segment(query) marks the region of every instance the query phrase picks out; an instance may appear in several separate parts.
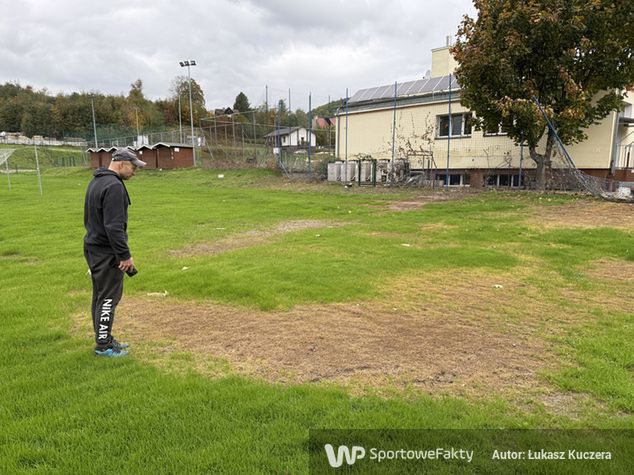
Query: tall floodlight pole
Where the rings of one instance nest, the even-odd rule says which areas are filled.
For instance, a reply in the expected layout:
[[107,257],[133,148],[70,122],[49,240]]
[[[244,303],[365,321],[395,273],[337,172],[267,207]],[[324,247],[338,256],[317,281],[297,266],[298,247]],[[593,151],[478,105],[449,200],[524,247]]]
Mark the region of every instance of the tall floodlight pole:
[[91,98],[92,111],[93,127],[94,133],[95,147],[95,151],[98,147],[98,144],[96,126],[95,114],[94,103],[94,98]]
[[139,146],[139,141],[141,140],[140,135],[139,123],[138,114],[138,107],[136,106],[134,106],[135,110],[136,124],[137,138],[136,143],[137,141],[137,149]]
[[193,117],[192,96],[191,81],[190,66],[196,66],[195,60],[190,60],[188,61],[182,61],[179,63],[181,67],[187,67],[188,73],[189,94],[190,114],[191,135],[192,147],[193,153],[194,165],[196,165],[196,156],[195,143],[193,123]]
[[179,135],[181,145],[183,142],[182,123],[181,100],[180,90],[178,93],[178,103],[179,123],[179,131],[180,135]]

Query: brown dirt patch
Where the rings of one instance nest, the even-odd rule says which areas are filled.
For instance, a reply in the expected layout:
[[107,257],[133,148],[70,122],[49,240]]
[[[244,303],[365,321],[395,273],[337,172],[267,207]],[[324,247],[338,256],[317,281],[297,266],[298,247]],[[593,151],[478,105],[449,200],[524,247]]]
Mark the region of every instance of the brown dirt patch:
[[469,194],[463,193],[458,194],[456,193],[450,193],[438,192],[438,193],[420,196],[414,199],[392,202],[387,205],[388,210],[400,212],[405,211],[410,211],[419,209],[428,203],[437,202],[451,201],[465,198]]
[[266,312],[210,303],[180,302],[170,298],[125,297],[117,316],[117,334],[129,340],[137,347],[152,342],[160,342],[165,352],[192,353],[196,358],[227,361],[231,370],[246,375],[283,383],[326,382],[347,385],[352,389],[373,388],[412,388],[432,393],[489,395],[492,391],[508,395],[525,393],[545,386],[538,376],[540,370],[555,365],[548,344],[540,334],[540,321],[519,322],[514,312],[539,312],[543,304],[523,305],[514,296],[523,284],[509,275],[493,277],[464,272],[450,282],[433,282],[439,276],[411,276],[391,289],[394,304],[379,302],[298,306],[291,310]]
[[[591,311],[597,306],[623,310],[632,307],[627,282],[614,290],[612,283],[591,293],[559,285],[553,276],[527,263],[526,267],[493,275],[490,270],[459,271],[448,276],[446,272],[421,272],[402,277],[386,286],[375,301],[298,306],[289,311],[262,311],[212,303],[181,302],[170,297],[125,297],[117,313],[116,335],[132,343],[135,357],[170,371],[183,372],[196,371],[214,378],[236,373],[276,383],[328,383],[346,387],[353,395],[370,391],[375,394],[402,395],[411,391],[462,396],[489,397],[494,394],[528,408],[536,404],[551,411],[576,418],[589,406],[600,404],[591,397],[571,400],[568,393],[560,394],[542,377],[574,362],[563,360],[557,350],[556,335],[569,336],[574,329],[595,319]],[[74,332],[89,335],[89,319],[85,314],[76,316]],[[526,283],[537,275],[551,283],[548,289]]]
[[331,221],[313,220],[295,220],[283,222],[272,228],[268,229],[258,229],[249,231],[218,240],[214,242],[204,242],[194,244],[183,249],[170,251],[170,254],[179,257],[189,257],[199,255],[207,255],[220,253],[265,244],[273,237],[279,236],[284,234],[308,229],[331,228],[344,225],[344,223]]
[[161,339],[171,341],[176,349],[192,351],[226,359],[240,373],[277,382],[356,382],[364,385],[379,386],[394,382],[430,390],[446,390],[459,393],[479,392],[484,388],[511,389],[530,388],[537,384],[535,370],[543,365],[544,344],[526,334],[494,330],[467,316],[447,315],[445,319],[427,318],[423,307],[419,313],[375,308],[359,304],[298,307],[289,312],[270,312],[250,311],[212,304],[195,304],[129,298],[122,304],[118,326],[131,341]]
[[560,206],[545,206],[534,208],[528,223],[536,226],[545,228],[564,227],[587,228],[603,227],[624,228],[634,228],[634,205],[630,204],[584,200],[580,200]]
[[591,268],[585,272],[588,276],[604,280],[620,282],[634,282],[634,262],[627,261],[607,260],[601,260],[594,263]]

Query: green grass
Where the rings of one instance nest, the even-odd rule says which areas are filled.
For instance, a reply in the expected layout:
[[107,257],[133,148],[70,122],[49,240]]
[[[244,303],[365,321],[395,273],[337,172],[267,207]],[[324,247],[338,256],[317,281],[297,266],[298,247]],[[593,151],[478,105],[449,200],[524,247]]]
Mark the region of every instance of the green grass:
[[[61,167],[80,166],[84,164],[89,164],[90,157],[85,152],[83,148],[67,146],[37,146],[37,160],[39,161],[40,169],[45,169],[55,167]],[[13,171],[28,170],[37,170],[37,165],[35,151],[35,146],[4,144],[0,144],[0,150],[5,149],[15,149],[10,157],[8,163],[9,169]],[[4,170],[6,165],[3,164],[0,168]]]
[[[89,308],[87,275],[82,253],[83,197],[91,172],[79,169],[52,169],[43,175],[43,197],[39,195],[35,175],[12,175],[12,190],[0,183],[0,473],[102,473],[105,466],[114,473],[306,473],[308,428],[420,428],[633,427],[634,395],[634,329],[631,312],[594,309],[594,317],[551,339],[560,351],[562,369],[543,376],[563,392],[588,394],[599,403],[575,420],[538,406],[520,407],[501,396],[475,399],[408,393],[387,398],[369,394],[354,397],[334,385],[271,385],[236,375],[211,380],[192,370],[179,374],[159,369],[135,358],[119,361],[98,360],[91,355],[91,343],[73,335],[73,315]],[[222,302],[247,308],[287,309],[300,304],[357,301],[383,296],[387,284],[406,274],[474,269],[493,274],[521,269],[529,258],[537,261],[543,271],[525,282],[544,287],[543,299],[557,300],[554,282],[591,294],[605,288],[581,274],[583,267],[597,258],[633,259],[634,239],[631,230],[603,229],[538,231],[523,222],[523,212],[533,207],[562,204],[571,198],[485,193],[464,200],[432,204],[418,210],[391,214],[383,205],[408,193],[354,192],[326,185],[288,186],[270,171],[170,171],[142,171],[128,186],[132,200],[129,229],[130,243],[140,275],[126,282],[126,296],[166,290],[179,299]],[[194,243],[219,241],[253,229],[267,229],[287,220],[332,220],[338,227],[276,235],[264,244],[210,256],[179,257],[168,252]]]

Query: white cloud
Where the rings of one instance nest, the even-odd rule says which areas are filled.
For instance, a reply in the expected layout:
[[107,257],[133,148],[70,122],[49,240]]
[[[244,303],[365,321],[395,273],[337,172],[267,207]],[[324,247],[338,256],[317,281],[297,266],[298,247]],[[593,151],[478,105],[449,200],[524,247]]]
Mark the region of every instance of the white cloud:
[[454,34],[463,14],[475,14],[470,0],[423,1],[405,0],[390,2],[374,0],[298,0],[294,2],[279,0],[187,0],[179,2],[164,0],[143,0],[88,2],[77,0],[33,0],[20,2],[0,0],[0,83],[14,81],[48,89],[51,93],[94,90],[112,94],[126,94],[137,77],[143,79],[145,95],[154,99],[167,97],[173,78],[188,73],[177,64],[180,60],[195,59],[199,65],[191,69],[192,75],[202,86],[209,108],[231,105],[238,92],[244,91],[254,106],[264,101],[265,84],[269,84],[270,102],[288,97],[288,88],[292,89],[292,106],[306,108],[308,93],[313,92],[313,105],[324,103],[329,95],[333,98],[343,96],[347,86],[351,94],[361,88],[420,77],[431,65],[431,49],[444,44],[446,35]]

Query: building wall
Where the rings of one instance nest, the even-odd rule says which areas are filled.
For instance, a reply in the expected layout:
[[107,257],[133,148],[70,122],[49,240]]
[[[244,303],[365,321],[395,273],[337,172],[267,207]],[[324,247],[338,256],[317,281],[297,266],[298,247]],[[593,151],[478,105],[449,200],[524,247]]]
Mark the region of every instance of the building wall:
[[112,151],[100,151],[99,154],[99,167],[107,167],[109,166],[111,161],[112,161]]
[[454,59],[453,55],[450,54],[449,47],[438,48],[432,49],[432,62],[431,77],[438,77],[453,74],[458,65],[457,61]]
[[[308,146],[308,133],[307,129],[302,128],[286,136],[281,136],[281,146],[283,147],[292,146],[290,147],[304,146]],[[314,147],[316,146],[316,135],[313,133],[311,133],[311,146]],[[302,139],[304,139],[304,144],[302,144]]]
[[160,146],[156,148],[157,154],[157,167],[165,169],[183,168],[193,167],[193,151],[191,148],[177,147],[168,147]]
[[[411,154],[421,148],[432,151],[437,168],[446,168],[448,144],[450,149],[449,160],[450,169],[479,169],[518,168],[520,163],[520,147],[515,145],[507,136],[485,136],[483,132],[473,128],[469,137],[454,136],[450,139],[438,136],[439,117],[448,114],[448,101],[439,102],[396,108],[396,137],[395,158],[409,158],[413,168],[426,168],[421,160]],[[392,159],[392,140],[393,108],[387,107],[382,110],[348,113],[348,134],[347,159],[354,159],[364,155],[370,155],[376,159]],[[609,168],[610,162],[615,114],[611,114],[598,124],[587,129],[588,139],[584,142],[566,147],[578,168],[601,169]],[[336,134],[338,158],[345,161],[346,129],[346,118],[342,114],[338,119],[338,129]],[[469,111],[457,101],[452,101],[452,115]],[[525,168],[535,167],[525,147],[524,152]]]
[[147,148],[143,148],[137,151],[139,159],[147,163],[145,169],[154,169],[158,168],[157,165],[157,150]]
[[175,168],[188,168],[194,166],[193,153],[193,148],[188,148],[178,147],[172,149]]
[[90,152],[91,167],[95,169],[100,167],[100,156],[99,152],[93,151]]

